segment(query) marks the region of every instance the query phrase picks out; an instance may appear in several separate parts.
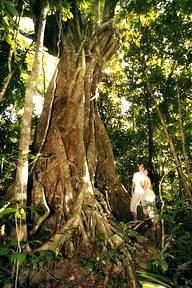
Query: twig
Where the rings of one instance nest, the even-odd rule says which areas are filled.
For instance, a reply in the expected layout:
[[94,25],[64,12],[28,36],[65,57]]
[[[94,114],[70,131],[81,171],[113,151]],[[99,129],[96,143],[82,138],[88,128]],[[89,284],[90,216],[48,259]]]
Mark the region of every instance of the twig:
[[78,285],[82,283],[83,283],[83,281],[91,274],[89,271],[88,273],[84,275],[84,276],[77,280],[73,280],[68,282],[63,281],[62,283],[61,281],[61,285],[57,287],[60,288],[73,287]]
[[56,277],[51,273],[47,270],[43,268],[39,267],[39,269],[47,273],[53,278],[57,281],[60,281],[60,279]]
[[10,204],[10,202],[9,202],[3,206],[0,210],[0,213],[6,209]]

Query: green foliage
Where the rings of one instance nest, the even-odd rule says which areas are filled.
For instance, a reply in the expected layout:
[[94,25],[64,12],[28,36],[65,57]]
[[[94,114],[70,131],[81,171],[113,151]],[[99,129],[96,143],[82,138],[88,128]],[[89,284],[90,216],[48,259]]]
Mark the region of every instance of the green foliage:
[[139,233],[133,229],[133,227],[128,223],[123,222],[119,222],[118,225],[118,231],[119,233],[125,241],[125,242],[129,242],[129,238],[130,239],[136,240],[139,235]]
[[[171,251],[173,258],[169,263],[169,273],[173,274],[173,278],[177,284],[177,285],[187,287],[191,287],[192,282],[191,281],[191,273],[192,265],[191,261],[192,257],[192,245],[191,241],[192,235],[192,211],[190,206],[188,207],[183,205],[181,209],[175,209],[173,216],[176,228],[173,232],[173,240],[174,238],[173,248]],[[173,268],[176,267],[176,269]]]
[[191,287],[191,271],[192,263],[191,261],[192,257],[191,250],[192,252],[191,239],[192,235],[191,230],[192,213],[191,209],[185,201],[181,201],[178,194],[177,198],[175,195],[175,204],[171,207],[166,207],[163,216],[165,223],[166,236],[165,237],[165,246],[161,249],[156,249],[156,253],[154,255],[154,260],[150,261],[147,266],[147,272],[154,274],[165,276],[173,280],[175,287]]
[[[171,281],[166,282],[167,277],[174,282],[175,287],[191,287],[192,283],[190,274],[192,254],[191,239],[191,210],[188,197],[183,192],[178,174],[177,174],[167,141],[152,100],[148,95],[146,81],[143,71],[145,67],[151,87],[155,93],[162,114],[166,121],[169,132],[173,139],[178,156],[183,159],[181,128],[179,123],[178,88],[181,105],[181,114],[183,121],[187,159],[191,162],[191,131],[190,127],[192,103],[191,98],[191,46],[189,38],[191,19],[191,6],[188,0],[178,1],[172,1],[132,1],[129,7],[124,7],[123,15],[127,17],[122,26],[122,41],[125,45],[121,49],[120,59],[124,75],[120,84],[118,73],[108,74],[109,81],[101,89],[99,104],[100,114],[110,137],[113,147],[117,170],[126,188],[130,191],[132,176],[136,169],[136,163],[138,159],[149,164],[151,156],[155,178],[155,191],[158,196],[159,182],[165,173],[167,175],[162,184],[162,195],[164,202],[164,208],[160,218],[164,221],[165,229],[165,245],[163,249],[157,248],[154,256],[154,260],[149,263],[146,271],[140,274],[142,278],[143,287],[155,287],[155,282],[171,288]],[[128,108],[125,115],[121,101],[123,97],[128,101]],[[130,237],[134,237],[131,231],[126,231],[128,225],[123,228]],[[149,141],[150,130],[152,133],[152,140]],[[160,203],[156,204],[160,207]]]
[[34,253],[27,253],[27,263],[31,268],[35,268],[42,267],[48,263],[49,263],[60,260],[61,258],[61,256],[60,255],[56,255],[53,251],[45,250],[43,251],[42,251]]
[[119,253],[115,250],[109,250],[105,249],[92,257],[84,258],[82,257],[80,261],[82,266],[87,268],[88,270],[93,272],[96,273],[107,273],[107,271],[109,271],[112,266],[116,261],[118,257]]
[[[61,256],[52,251],[28,252],[27,247],[31,247],[35,248],[41,245],[43,243],[40,241],[35,239],[28,242],[23,241],[21,242],[17,239],[11,240],[10,234],[17,230],[21,220],[26,222],[26,215],[25,210],[21,207],[17,208],[12,208],[13,203],[15,207],[15,202],[8,202],[1,199],[1,203],[0,222],[1,231],[0,236],[0,286],[4,288],[4,285],[12,285],[9,287],[13,287],[13,283],[15,278],[15,273],[17,273],[17,268],[20,269],[26,265],[33,269],[38,269],[51,262],[58,261]],[[3,229],[2,228],[6,224],[5,230],[2,234]]]
[[[145,272],[141,272],[139,270],[137,273],[139,282],[144,286],[142,287],[151,288],[149,287],[159,288],[169,288],[173,287],[173,284],[170,280],[163,276],[160,276],[158,275]],[[154,286],[150,286],[151,283]],[[160,285],[162,286],[157,286]]]
[[[54,252],[50,251],[42,251],[38,253],[21,252],[17,252],[18,247],[17,246],[17,242],[8,242],[8,240],[4,246],[5,247],[0,247],[0,283],[1,285],[5,285],[7,283],[12,283],[12,279],[13,275],[12,269],[16,261],[18,264],[20,269],[27,264],[32,269],[37,269],[41,268],[48,263],[54,262],[59,260],[61,256],[56,256]],[[2,243],[1,246],[3,246]]]
[[167,250],[171,251],[171,245],[169,241],[167,241],[166,246],[161,249],[156,249],[155,254],[154,252],[154,257],[155,259],[149,262],[147,266],[147,270],[152,273],[162,274],[165,275],[168,270],[168,264],[169,258],[173,258],[173,257]]
[[14,16],[18,16],[18,13],[16,9],[15,8],[15,4],[12,3],[14,2],[7,0],[2,0],[0,3],[0,41],[5,40],[11,45],[13,44],[12,41],[11,36],[13,35],[14,29],[16,26],[15,22],[13,18]]
[[[85,268],[93,274],[102,276],[104,275],[108,275],[113,268],[114,266],[118,265],[119,258],[121,258],[121,253],[116,250],[107,249],[105,244],[103,243],[105,245],[102,245],[101,240],[98,239],[99,243],[95,244],[98,245],[96,246],[103,247],[103,251],[97,251],[94,256],[90,257],[82,257],[80,258],[80,262],[81,266]],[[111,275],[111,276],[108,283],[108,287],[114,287],[112,288],[118,287],[123,287],[127,283],[127,279],[121,275]]]
[[26,259],[27,253],[23,252],[15,252],[17,253],[12,254],[10,258],[12,262],[13,261],[16,261],[20,264],[18,265],[22,265],[24,263]]
[[[27,66],[25,60],[26,50],[21,47],[18,42],[15,56],[11,66],[14,73],[5,94],[4,99],[0,104],[0,161],[1,165],[0,168],[1,174],[5,176],[2,179],[1,186],[0,188],[2,192],[5,191],[12,181],[16,167],[18,150],[19,131],[22,113],[23,104],[25,92],[25,81],[23,78],[23,73],[26,72]],[[2,42],[0,46],[0,86],[2,87],[5,79],[8,73],[8,57],[10,49],[10,45],[6,42]]]
[[120,276],[118,277],[111,277],[109,280],[108,287],[111,288],[116,288],[125,287],[126,283],[127,283],[127,279],[124,278]]
[[[189,122],[191,121],[191,68],[188,66],[191,61],[191,47],[189,38],[190,14],[190,10],[185,10],[190,1],[132,1],[127,11],[126,18],[122,25],[122,36],[123,46],[121,47],[122,55],[120,54],[122,61],[122,67],[124,71],[123,80],[118,88],[119,81],[117,74],[113,73],[111,82],[118,83],[112,86],[106,84],[107,91],[102,91],[99,106],[101,115],[106,127],[113,146],[117,169],[126,188],[130,190],[131,176],[136,168],[136,164],[138,159],[153,167],[155,174],[155,190],[158,191],[158,183],[162,174],[168,169],[172,169],[174,163],[171,155],[171,151],[152,100],[148,94],[146,82],[143,71],[144,67],[147,73],[150,84],[157,98],[161,112],[166,120],[168,129],[175,145],[178,156],[183,159],[181,132],[181,128],[179,122],[178,93],[177,87],[179,87],[179,93],[181,104],[181,111],[184,125],[183,126],[186,143],[187,158],[191,160],[191,146]],[[116,99],[123,96],[129,103],[129,107],[125,116],[122,112],[120,100]],[[177,191],[180,182],[176,180],[174,184]],[[167,186],[171,191],[172,184]],[[113,124],[118,122],[118,126]],[[113,97],[113,101],[109,100]]]
[[2,218],[6,215],[9,215],[17,212],[15,211],[18,209],[14,208],[7,208],[1,212],[0,213],[0,218]]
[[[1,195],[8,187],[12,180],[16,166],[17,156],[18,141],[19,131],[19,123],[20,122],[16,121],[13,109],[9,106],[2,113],[0,119],[0,139],[1,137],[0,146],[0,159],[1,167],[0,165],[1,174],[5,176],[1,179],[1,186],[0,188],[2,192]],[[2,108],[6,107],[4,106],[4,104]]]

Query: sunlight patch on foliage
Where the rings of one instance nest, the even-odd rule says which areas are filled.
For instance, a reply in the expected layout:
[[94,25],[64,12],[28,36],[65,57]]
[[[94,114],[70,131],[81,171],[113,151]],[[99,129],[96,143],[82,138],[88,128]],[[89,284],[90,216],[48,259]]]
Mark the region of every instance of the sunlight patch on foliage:
[[166,286],[164,286],[157,284],[147,282],[143,282],[142,284],[142,288],[166,288]]

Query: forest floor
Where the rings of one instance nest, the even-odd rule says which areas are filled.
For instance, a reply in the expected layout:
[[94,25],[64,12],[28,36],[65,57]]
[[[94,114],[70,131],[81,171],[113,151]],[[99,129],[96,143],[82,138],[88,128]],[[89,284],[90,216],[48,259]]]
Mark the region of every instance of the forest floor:
[[[63,258],[56,262],[50,263],[42,268],[38,269],[30,274],[28,287],[49,288],[80,287],[78,288],[91,288],[126,287],[130,287],[130,285],[126,284],[121,277],[119,273],[120,271],[118,266],[102,271],[102,267],[101,263],[96,264],[97,260],[96,258],[94,264],[93,260],[94,258],[84,265],[81,266],[81,261],[76,257],[67,258]],[[137,237],[133,237],[131,245],[135,248],[132,257],[134,262],[135,270],[138,271],[144,271],[146,268],[148,262],[154,259],[155,251],[159,244],[160,240],[160,230],[152,231],[151,227],[151,223],[148,221],[139,221],[136,223],[130,223],[133,230],[137,233]]]

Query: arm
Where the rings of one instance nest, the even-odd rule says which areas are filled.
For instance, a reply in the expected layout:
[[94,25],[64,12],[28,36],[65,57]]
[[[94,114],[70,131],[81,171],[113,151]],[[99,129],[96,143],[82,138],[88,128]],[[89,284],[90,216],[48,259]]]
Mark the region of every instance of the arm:
[[148,181],[146,180],[148,179],[144,180],[143,189],[146,190],[148,186]]
[[136,177],[136,173],[134,173],[132,181],[131,191],[131,195],[133,195],[135,191],[135,187]]
[[131,191],[131,195],[135,194],[134,193],[135,188],[135,184],[136,183],[132,182]]
[[152,189],[151,181],[149,177],[146,177],[144,181],[143,188],[144,190],[151,189]]

